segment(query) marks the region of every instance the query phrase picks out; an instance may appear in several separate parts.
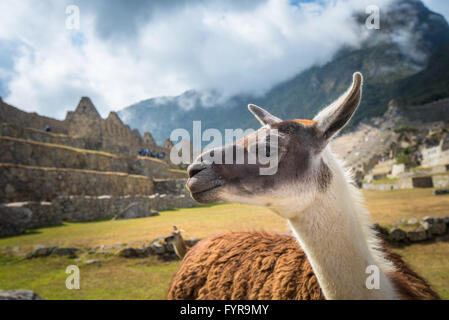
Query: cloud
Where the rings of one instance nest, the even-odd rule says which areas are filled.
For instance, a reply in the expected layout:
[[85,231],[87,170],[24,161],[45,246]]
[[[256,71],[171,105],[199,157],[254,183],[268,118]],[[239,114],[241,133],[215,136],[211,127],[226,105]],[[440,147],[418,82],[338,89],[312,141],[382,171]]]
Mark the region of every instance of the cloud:
[[[238,93],[262,93],[274,85],[291,77],[313,64],[326,62],[344,44],[357,45],[361,39],[356,26],[350,22],[351,15],[372,2],[363,0],[300,2],[290,2],[286,0],[250,1],[175,1],[71,1],[80,7],[81,27],[79,31],[65,29],[67,1],[23,1],[0,1],[0,11],[9,13],[0,23],[0,43],[10,43],[11,63],[5,67],[0,64],[0,78],[8,102],[29,111],[36,111],[49,116],[63,118],[66,111],[72,110],[81,96],[90,96],[104,117],[111,110],[116,110],[141,100],[157,96],[176,95],[190,89],[209,90],[215,89],[226,95]],[[377,1],[379,6],[387,4],[389,0]]]
[[449,5],[447,0],[422,0],[423,3],[431,10],[440,14],[444,16],[447,21],[449,21]]

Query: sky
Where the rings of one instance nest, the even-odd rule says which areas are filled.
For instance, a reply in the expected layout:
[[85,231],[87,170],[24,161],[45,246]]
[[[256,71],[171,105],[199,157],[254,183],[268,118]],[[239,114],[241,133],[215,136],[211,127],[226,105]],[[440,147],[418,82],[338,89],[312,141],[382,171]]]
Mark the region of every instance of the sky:
[[[210,0],[174,0],[168,1],[122,0],[20,0],[0,0],[0,94],[5,101],[22,109],[61,119],[65,117],[66,112],[74,109],[81,96],[89,96],[103,117],[112,111],[152,97],[178,95],[187,90],[217,90],[226,96],[239,93],[263,94],[274,85],[291,77],[310,66],[327,62],[342,45],[356,45],[360,40],[349,18],[355,10],[363,10],[369,4],[387,5],[390,0],[232,0],[228,1]],[[449,17],[449,4],[447,0],[423,0],[430,9]],[[76,23],[73,5],[79,10],[79,29]]]

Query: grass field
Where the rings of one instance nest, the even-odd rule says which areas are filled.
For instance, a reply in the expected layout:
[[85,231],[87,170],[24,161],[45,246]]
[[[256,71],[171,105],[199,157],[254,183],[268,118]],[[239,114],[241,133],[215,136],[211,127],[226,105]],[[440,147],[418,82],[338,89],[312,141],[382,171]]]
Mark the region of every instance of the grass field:
[[[213,234],[234,230],[270,230],[284,232],[289,230],[284,220],[264,208],[231,204],[166,211],[157,217],[130,220],[83,223],[68,223],[63,226],[36,230],[21,236],[0,239],[0,289],[30,289],[47,299],[163,299],[172,275],[178,268],[180,262],[162,262],[155,258],[139,259],[129,259],[119,258],[112,253],[88,255],[86,249],[102,245],[111,246],[118,243],[134,243],[138,246],[170,233],[174,223],[185,230],[185,238],[204,238]],[[371,212],[374,220],[383,225],[388,225],[404,218],[422,218],[428,215],[440,217],[449,216],[449,196],[433,197],[431,188],[382,192],[376,191],[365,191],[366,205]],[[412,267],[430,281],[432,285],[445,299],[449,299],[449,242],[438,242],[437,243],[419,244],[395,250],[401,254]],[[29,260],[7,254],[15,247],[19,247],[21,253],[29,252],[36,245],[52,245],[76,247],[84,249],[78,260],[61,257],[52,257]],[[66,267],[73,264],[80,266],[81,282],[81,290],[69,290],[65,288]],[[100,264],[87,265],[83,262],[89,259],[101,260]]]

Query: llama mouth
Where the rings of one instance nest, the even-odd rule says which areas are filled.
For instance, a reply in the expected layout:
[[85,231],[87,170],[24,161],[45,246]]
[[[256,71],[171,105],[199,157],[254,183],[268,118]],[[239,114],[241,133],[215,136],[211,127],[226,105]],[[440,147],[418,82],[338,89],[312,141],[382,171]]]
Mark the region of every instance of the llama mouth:
[[219,185],[217,185],[205,190],[195,192],[191,191],[192,194],[200,194],[204,193],[209,192],[222,187],[223,185],[221,184]]
[[188,190],[192,193],[196,194],[198,193],[207,192],[219,187],[220,187],[225,183],[220,179],[215,179],[217,178],[212,179],[201,177],[194,176],[194,177],[188,179],[186,186]]
[[219,184],[208,189],[200,191],[194,192],[195,191],[190,191],[191,197],[196,201],[202,203],[213,203],[219,201],[218,194],[219,194],[219,190],[223,188],[223,184]]

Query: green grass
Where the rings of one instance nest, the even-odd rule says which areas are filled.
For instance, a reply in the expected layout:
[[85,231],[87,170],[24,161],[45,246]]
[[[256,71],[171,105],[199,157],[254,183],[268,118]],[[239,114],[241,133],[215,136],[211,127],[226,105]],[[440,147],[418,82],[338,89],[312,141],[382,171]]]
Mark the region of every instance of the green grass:
[[[162,262],[155,259],[137,259],[129,260],[122,258],[114,257],[107,259],[102,259],[101,264],[86,265],[67,258],[57,257],[29,260],[6,257],[0,257],[0,288],[7,290],[21,288],[31,289],[48,299],[164,299],[172,275],[179,266],[180,261],[170,262]],[[80,290],[68,290],[65,285],[67,275],[65,271],[68,265],[77,265],[80,269]]]
[[288,231],[286,222],[281,218],[271,212],[266,208],[233,204],[223,204],[212,206],[204,206],[160,212],[160,216],[128,220],[90,222],[82,223],[66,223],[62,226],[34,230],[26,234],[15,237],[0,239],[0,247],[11,246],[17,246],[29,250],[37,245],[44,245],[73,246],[87,248],[103,245],[113,245],[119,242],[124,243],[140,241],[149,242],[157,237],[170,234],[175,223],[185,231],[185,236],[203,238],[218,233],[235,230],[241,230],[264,229],[282,231]]
[[398,178],[384,178],[380,179],[372,181],[372,184],[376,184],[375,185],[379,184],[396,183],[398,180]]
[[402,256],[404,260],[408,262],[415,271],[429,281],[435,291],[436,290],[442,298],[448,300],[449,298],[449,242],[435,242],[437,243],[417,244],[399,249],[394,250]]
[[[67,223],[59,227],[39,229],[20,236],[0,239],[0,289],[32,289],[46,299],[164,299],[172,276],[179,266],[180,261],[162,262],[153,257],[145,259],[128,259],[120,258],[113,254],[120,249],[113,249],[110,254],[87,254],[87,248],[103,245],[113,245],[119,243],[139,242],[134,246],[140,246],[160,236],[169,235],[174,224],[185,231],[185,238],[203,238],[219,233],[235,230],[269,230],[281,232],[289,231],[286,222],[281,218],[264,208],[233,204],[221,204],[212,206],[205,206],[161,212],[160,216],[141,219],[84,223]],[[364,191],[367,207],[372,214],[374,220],[383,225],[389,225],[402,219],[419,218],[429,215],[440,217],[449,216],[449,196],[432,196],[432,189],[414,189],[385,192],[377,191]],[[449,299],[449,242],[439,242],[396,249],[413,268],[427,279],[443,298]],[[21,257],[8,255],[17,245],[22,253],[28,252],[36,245],[74,246],[84,249],[77,260],[60,257],[52,257],[28,260]],[[78,265],[80,269],[81,290],[69,290],[65,288],[66,267],[73,264]],[[101,265],[85,265],[87,259],[101,259]]]

